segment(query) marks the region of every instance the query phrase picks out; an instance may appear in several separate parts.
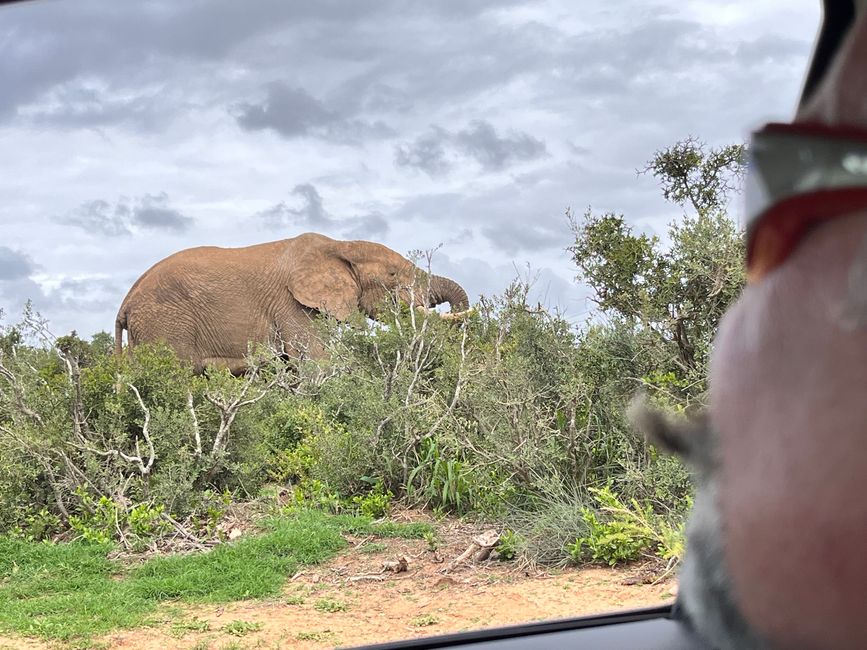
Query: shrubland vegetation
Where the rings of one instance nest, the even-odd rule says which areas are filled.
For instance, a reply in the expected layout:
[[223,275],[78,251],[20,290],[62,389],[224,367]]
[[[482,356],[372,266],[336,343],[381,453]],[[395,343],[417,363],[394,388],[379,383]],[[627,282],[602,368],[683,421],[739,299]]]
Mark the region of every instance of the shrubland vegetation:
[[[677,412],[703,399],[711,341],[720,317],[743,286],[743,235],[725,212],[726,198],[742,170],[743,147],[708,148],[689,139],[656,154],[645,170],[658,178],[664,195],[687,214],[674,220],[665,238],[635,232],[622,215],[587,211],[581,218],[569,213],[574,240],[569,248],[581,280],[591,287],[598,309],[581,327],[529,301],[530,282],[517,278],[501,296],[482,297],[471,316],[459,323],[394,304],[382,323],[322,324],[331,354],[326,362],[287,363],[265,347],[251,350],[251,373],[239,379],[217,369],[197,377],[164,346],[141,346],[119,359],[112,356],[110,335],[54,337],[36,312],[28,309],[19,323],[0,325],[0,536],[8,549],[27,540],[81,540],[101,548],[112,543],[128,550],[157,548],[171,540],[202,548],[227,535],[219,523],[236,503],[257,500],[271,513],[296,518],[311,508],[336,514],[382,517],[395,502],[496,521],[505,531],[501,556],[542,563],[623,561],[656,555],[673,564],[682,552],[682,522],[691,500],[687,473],[677,460],[660,454],[633,435],[623,413],[630,399],[640,388],[659,406]],[[153,598],[145,568],[136,574],[136,597]],[[11,597],[3,584],[0,599]]]

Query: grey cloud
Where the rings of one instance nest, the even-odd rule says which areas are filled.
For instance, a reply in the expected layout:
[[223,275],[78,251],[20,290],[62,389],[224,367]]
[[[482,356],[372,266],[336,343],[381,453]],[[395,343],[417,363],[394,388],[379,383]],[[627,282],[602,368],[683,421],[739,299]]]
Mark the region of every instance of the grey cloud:
[[[5,9],[0,34],[0,118],[14,118],[19,109],[42,101],[55,89],[71,88],[64,104],[40,108],[32,116],[46,122],[90,126],[129,122],[155,129],[170,117],[173,103],[182,102],[193,88],[209,87],[202,108],[219,98],[249,96],[249,85],[285,75],[286,61],[303,62],[299,70],[319,68],[327,79],[334,65],[368,63],[384,77],[382,83],[361,84],[365,92],[357,92],[352,78],[336,106],[371,106],[369,99],[393,86],[392,72],[408,80],[410,88],[396,88],[397,95],[412,102],[423,96],[416,91],[428,88],[435,96],[437,89],[430,79],[442,78],[465,89],[478,89],[485,65],[474,65],[471,75],[453,73],[468,66],[455,66],[455,57],[465,57],[454,44],[459,39],[490,51],[493,37],[500,55],[528,50],[484,17],[489,8],[501,9],[517,2],[480,1],[435,3],[364,0],[307,2],[262,0],[251,7],[233,0],[175,3],[157,0],[124,5],[122,9],[105,0],[78,0],[73,3],[25,3]],[[383,124],[340,111],[343,122],[329,135],[335,139],[373,137],[389,129]],[[436,62],[441,71],[423,70],[419,60],[430,55],[417,46],[434,31],[431,27],[445,23],[452,34],[443,44],[448,51]],[[247,120],[272,127],[295,129],[261,105],[248,105]],[[116,91],[118,96],[76,94],[75,86],[84,84],[83,74]],[[130,97],[145,79],[163,87],[157,96]],[[514,69],[515,58],[527,56],[511,54],[509,62]],[[362,79],[370,70],[353,71]],[[161,102],[166,90],[173,102]],[[487,25],[485,39],[480,34],[482,25]]]
[[432,270],[436,273],[452,278],[464,287],[467,292],[471,302],[476,302],[480,296],[491,297],[502,294],[513,280],[520,279],[530,282],[531,286],[528,298],[532,304],[540,303],[548,309],[561,311],[568,318],[575,320],[586,316],[588,290],[584,287],[576,284],[548,267],[534,267],[530,265],[506,264],[492,264],[488,261],[473,257],[454,259],[443,253],[437,253],[432,260]]
[[471,123],[468,129],[462,130],[455,135],[455,141],[457,145],[463,152],[477,160],[484,169],[496,171],[503,169],[515,161],[520,162],[534,159],[546,154],[546,147],[544,142],[525,133],[513,132],[506,136],[499,136],[491,124],[482,120],[476,120]]
[[593,174],[582,166],[570,161],[541,170],[519,181],[513,175],[476,192],[419,194],[408,199],[387,216],[395,222],[412,222],[425,225],[436,224],[441,240],[450,236],[449,243],[455,245],[475,233],[481,243],[490,243],[498,255],[512,257],[524,253],[561,255],[572,239],[564,213],[569,204],[586,205],[593,202],[594,206],[627,211],[648,209],[648,197],[636,181],[635,172],[631,169],[622,170],[618,175]]
[[47,299],[40,285],[28,277],[12,280],[0,280],[0,313],[13,319],[21,314],[26,303],[30,301],[38,310],[47,305]]
[[176,232],[183,232],[189,229],[194,222],[192,218],[186,216],[168,206],[168,198],[165,192],[157,195],[145,194],[133,208],[131,222],[146,229],[157,230],[170,230]]
[[415,220],[428,223],[443,222],[448,222],[465,217],[467,210],[467,197],[457,192],[439,192],[422,194],[411,196],[398,208],[393,213],[394,218],[401,220]]
[[[742,43],[719,28],[672,16],[648,6],[637,9],[639,16],[617,28],[590,30],[564,39],[556,60],[560,72],[557,81],[538,85],[539,101],[561,112],[572,111],[582,115],[587,131],[597,124],[608,124],[618,119],[626,131],[632,129],[644,135],[655,129],[672,132],[672,125],[678,125],[681,136],[695,128],[705,135],[722,123],[738,123],[732,112],[744,109],[755,114],[751,101],[760,98],[765,105],[774,92],[750,93],[743,90],[760,82],[764,88],[776,81],[774,71],[762,65],[770,60],[791,60],[804,57],[809,51],[809,44],[792,39],[770,35]],[[720,110],[725,110],[728,120],[720,120]]]
[[0,246],[0,281],[14,281],[29,277],[36,269],[35,265],[28,255],[5,246]]
[[541,225],[537,225],[527,220],[522,222],[515,222],[499,223],[481,229],[482,234],[501,250],[510,255],[514,255],[521,251],[536,251],[564,245],[564,236],[563,232]]
[[415,168],[425,172],[432,177],[442,175],[451,170],[452,164],[446,157],[445,145],[450,142],[452,136],[443,128],[436,126],[432,126],[428,133],[421,135],[412,142],[396,146],[395,151],[395,164],[400,167]]
[[45,297],[40,285],[29,277],[38,269],[38,265],[26,253],[4,246],[0,246],[0,314],[15,317],[20,313],[27,301],[34,301],[43,302]]
[[450,245],[459,244],[470,240],[473,236],[473,231],[468,228],[462,228],[455,233],[448,239],[445,242],[445,244]]
[[804,51],[809,51],[810,43],[795,39],[773,35],[765,35],[759,38],[739,44],[736,49],[736,57],[745,64],[754,65],[771,62],[789,61],[793,59],[797,60],[803,57]]
[[310,183],[296,185],[290,194],[301,198],[301,206],[296,208],[287,206],[285,202],[281,202],[256,214],[255,218],[261,219],[268,228],[275,229],[281,229],[292,226],[300,226],[316,228],[327,228],[333,224],[333,220],[325,211],[321,197],[317,189]]
[[113,206],[103,200],[99,199],[92,201],[86,202],[65,216],[57,219],[59,223],[76,226],[86,231],[99,233],[110,237],[114,237],[131,234],[129,226],[130,212],[128,205],[119,202]]
[[[63,278],[56,285],[47,290],[28,277],[12,281],[0,281],[0,302],[6,315],[13,319],[22,313],[25,304],[29,301],[34,309],[44,316],[50,316],[49,327],[56,335],[74,328],[81,334],[103,330],[112,330],[113,316],[122,299],[125,289],[111,279],[103,278]],[[62,329],[57,328],[57,321],[63,322]]]
[[371,122],[360,119],[352,119],[344,121],[337,122],[329,127],[323,134],[325,138],[341,144],[357,146],[361,145],[367,140],[380,140],[390,138],[398,134],[394,129],[381,120],[376,120]]
[[378,212],[342,219],[335,218],[325,209],[322,197],[316,187],[309,183],[295,185],[290,194],[301,198],[300,207],[290,207],[285,202],[281,202],[256,214],[254,218],[259,220],[269,229],[280,230],[295,227],[301,227],[351,238],[366,239],[384,236],[388,230],[388,221]]
[[389,223],[381,213],[374,213],[369,215],[358,217],[348,220],[352,225],[343,232],[343,236],[349,239],[374,240],[384,238],[389,229]]
[[504,136],[498,135],[496,129],[485,120],[473,120],[466,128],[453,133],[439,126],[431,126],[428,132],[418,137],[412,142],[395,147],[395,164],[400,167],[415,168],[425,172],[433,177],[445,174],[453,167],[452,156],[448,155],[447,148],[454,152],[454,155],[461,154],[474,160],[486,171],[499,171],[513,164],[538,158],[547,154],[545,143],[525,133],[514,131]]
[[301,88],[290,88],[281,83],[273,83],[268,86],[266,99],[260,104],[243,104],[239,106],[240,113],[237,117],[238,125],[247,130],[255,130],[272,129],[284,136],[289,137],[307,134],[312,128],[327,124],[335,120],[335,115],[325,108],[323,104]]
[[122,300],[124,288],[110,279],[104,278],[90,278],[80,279],[64,278],[55,289],[46,293],[46,299],[49,306],[82,310],[97,310],[116,309]]
[[146,194],[134,200],[123,198],[113,205],[101,199],[87,202],[63,216],[54,219],[59,223],[75,226],[88,232],[100,234],[110,237],[128,236],[137,228],[149,230],[165,230],[180,233],[187,231],[194,223],[193,219],[184,215],[177,210],[168,206],[168,196],[164,192],[156,195]]
[[23,109],[18,112],[37,124],[76,128],[101,127],[121,124],[131,126],[139,130],[154,129],[160,121],[164,122],[179,108],[176,104],[165,105],[167,99],[156,90],[114,91],[106,87],[94,85],[88,81],[76,79],[50,90],[40,103]]
[[395,132],[380,120],[369,122],[364,120],[348,118],[335,111],[328,109],[325,105],[302,88],[292,88],[281,82],[275,82],[268,85],[265,99],[260,104],[242,103],[236,107],[236,120],[241,128],[250,131],[270,129],[284,137],[290,138],[308,135],[321,137],[345,144],[359,144],[365,139],[390,137]]

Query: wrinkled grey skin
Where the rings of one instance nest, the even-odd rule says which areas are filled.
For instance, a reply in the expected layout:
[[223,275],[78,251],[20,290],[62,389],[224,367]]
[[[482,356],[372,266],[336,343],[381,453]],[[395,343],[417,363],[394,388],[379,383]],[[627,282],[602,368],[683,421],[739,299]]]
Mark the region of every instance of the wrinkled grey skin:
[[746,650],[767,648],[768,644],[761,639],[744,619],[735,602],[723,550],[723,534],[717,496],[717,479],[719,468],[716,435],[706,414],[700,412],[685,421],[674,422],[637,399],[630,408],[629,416],[634,426],[652,444],[661,450],[679,456],[690,469],[695,489],[693,509],[687,527],[687,547],[679,578],[678,602],[696,632],[719,650]]
[[343,322],[358,311],[373,319],[388,296],[428,308],[448,301],[454,313],[468,309],[468,295],[454,280],[428,275],[395,251],[375,242],[335,240],[312,232],[298,237],[240,248],[199,247],[183,250],[155,264],[136,281],[119,308],[115,328],[115,352],[121,354],[123,330],[127,328],[130,348],[140,343],[163,341],[170,345],[182,359],[190,360],[199,373],[207,366],[226,367],[236,374],[244,373],[249,343],[277,343],[287,357],[323,358],[325,349],[314,333],[314,320],[323,313]]

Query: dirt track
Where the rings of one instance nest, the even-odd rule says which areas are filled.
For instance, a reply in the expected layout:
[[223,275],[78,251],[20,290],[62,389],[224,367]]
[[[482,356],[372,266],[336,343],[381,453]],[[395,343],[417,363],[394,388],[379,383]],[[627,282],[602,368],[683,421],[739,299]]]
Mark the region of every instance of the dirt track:
[[[330,648],[579,615],[661,603],[672,599],[673,580],[652,584],[647,573],[636,567],[623,569],[589,568],[547,572],[525,572],[514,565],[493,560],[477,566],[462,566],[444,574],[442,569],[465,548],[474,530],[455,522],[439,535],[448,542],[432,553],[424,540],[348,538],[351,547],[327,564],[306,571],[288,580],[281,597],[263,601],[247,601],[218,606],[185,607],[188,616],[165,621],[161,626],[116,632],[97,641],[107,648],[163,650],[167,648],[198,649],[277,648]],[[401,574],[382,573],[382,561],[407,556],[409,570]],[[46,648],[51,646],[0,637],[0,648]]]

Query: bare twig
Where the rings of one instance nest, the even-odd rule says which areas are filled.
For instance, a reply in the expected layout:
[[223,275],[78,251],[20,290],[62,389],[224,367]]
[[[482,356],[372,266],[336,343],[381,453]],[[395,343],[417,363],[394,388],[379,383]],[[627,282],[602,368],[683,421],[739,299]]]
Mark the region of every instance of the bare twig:
[[361,575],[348,577],[350,582],[371,581],[381,582],[389,579],[385,576],[380,574],[368,574],[366,575]]
[[188,390],[187,403],[188,409],[191,415],[195,444],[195,453],[196,457],[201,457],[202,453],[202,447],[199,423],[194,406],[192,393]]

